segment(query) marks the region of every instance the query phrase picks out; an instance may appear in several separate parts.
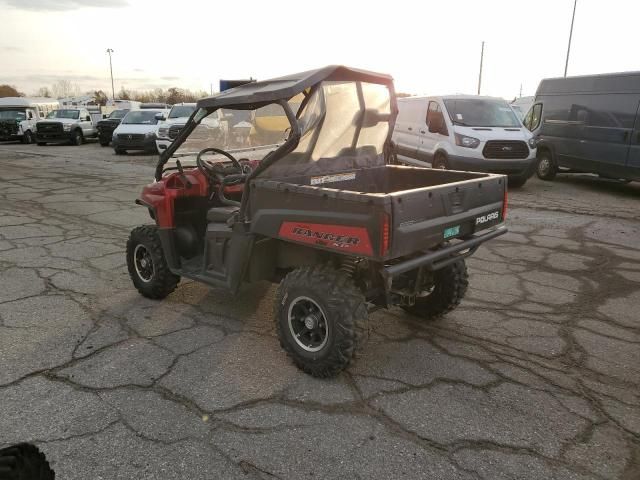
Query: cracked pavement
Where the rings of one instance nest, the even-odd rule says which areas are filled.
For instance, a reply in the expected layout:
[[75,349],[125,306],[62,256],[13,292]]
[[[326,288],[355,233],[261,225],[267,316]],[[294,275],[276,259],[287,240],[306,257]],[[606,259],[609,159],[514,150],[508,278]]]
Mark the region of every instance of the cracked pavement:
[[130,227],[150,222],[146,211],[132,202],[152,176],[155,157],[136,155],[116,157],[111,148],[1,144],[0,149],[0,446],[23,441],[35,442],[45,452],[60,479],[367,478],[484,479],[639,479],[640,469],[640,183],[620,184],[590,177],[561,175],[552,184],[533,179],[521,190],[510,192],[509,234],[486,244],[469,260],[470,290],[459,310],[428,324],[395,309],[371,314],[372,337],[350,368],[333,380],[317,380],[297,371],[277,344],[272,311],[275,285],[249,285],[235,298],[222,291],[184,280],[172,295],[160,302],[142,298],[130,284],[123,251]]

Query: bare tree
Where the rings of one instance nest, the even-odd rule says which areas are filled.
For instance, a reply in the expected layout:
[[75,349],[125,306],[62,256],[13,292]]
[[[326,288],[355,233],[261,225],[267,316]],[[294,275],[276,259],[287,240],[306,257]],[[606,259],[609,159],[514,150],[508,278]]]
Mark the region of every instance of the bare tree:
[[51,96],[51,92],[49,88],[45,86],[41,87],[36,91],[35,96],[40,97],[50,98]]
[[53,84],[51,89],[54,97],[58,98],[71,97],[74,93],[74,88],[71,82],[65,79],[62,79],[57,81],[57,82]]
[[[97,90],[93,92],[94,100],[98,105],[105,106],[107,102],[108,99],[106,94],[101,90]],[[91,94],[91,92],[88,93]]]

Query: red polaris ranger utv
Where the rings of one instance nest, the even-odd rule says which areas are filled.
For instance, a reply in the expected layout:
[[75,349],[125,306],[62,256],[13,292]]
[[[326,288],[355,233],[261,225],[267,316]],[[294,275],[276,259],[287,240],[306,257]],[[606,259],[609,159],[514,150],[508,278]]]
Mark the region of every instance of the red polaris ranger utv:
[[[176,140],[160,157],[154,183],[145,186],[137,203],[148,208],[155,225],[134,228],[127,243],[127,265],[134,284],[143,296],[159,299],[173,292],[182,276],[236,293],[243,282],[280,282],[274,316],[281,345],[299,368],[316,377],[334,376],[349,364],[356,348],[366,335],[369,310],[399,306],[411,314],[428,320],[454,309],[464,296],[468,283],[464,258],[475,252],[479,245],[506,232],[501,225],[505,216],[507,188],[506,176],[395,165],[390,141],[398,108],[391,76],[338,66],[330,67],[244,85],[198,101],[196,110]],[[248,147],[230,149],[228,131],[237,121],[254,122],[264,118],[283,127],[280,144],[258,146],[250,133]],[[302,93],[303,103],[289,101]]]

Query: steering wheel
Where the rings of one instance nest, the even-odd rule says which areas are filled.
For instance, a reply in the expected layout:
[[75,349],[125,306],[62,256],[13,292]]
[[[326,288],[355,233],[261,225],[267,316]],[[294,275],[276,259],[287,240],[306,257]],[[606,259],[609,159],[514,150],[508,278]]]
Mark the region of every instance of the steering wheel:
[[[242,182],[250,175],[243,172],[243,166],[235,157],[228,152],[216,148],[210,147],[202,150],[197,154],[196,162],[198,169],[209,178],[212,183],[216,179],[218,186],[217,191],[219,200],[224,204],[232,206],[240,206],[240,203],[226,198],[224,194],[224,190],[226,186],[234,185]],[[202,159],[203,154],[210,153],[219,153],[232,161],[235,170],[239,173],[234,173],[230,174],[225,172],[223,168],[212,165]]]
[[219,169],[202,159],[202,156],[207,153],[216,153],[224,156],[230,160],[238,174],[242,174],[243,170],[242,166],[236,158],[228,152],[221,149],[210,147],[202,150],[197,154],[196,162],[198,169],[210,179],[219,178],[222,173]]

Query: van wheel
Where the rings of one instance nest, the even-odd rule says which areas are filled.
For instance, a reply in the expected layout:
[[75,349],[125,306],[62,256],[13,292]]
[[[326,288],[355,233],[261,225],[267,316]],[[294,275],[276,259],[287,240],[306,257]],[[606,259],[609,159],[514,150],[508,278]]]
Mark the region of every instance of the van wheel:
[[549,181],[553,180],[556,176],[558,168],[553,159],[549,151],[544,150],[538,154],[538,159],[536,171],[538,178]]
[[368,321],[368,312],[364,296],[349,276],[326,265],[299,268],[289,273],[281,283],[276,298],[276,310],[275,315],[278,338],[282,347],[298,368],[315,377],[333,377],[348,366],[355,354],[357,347],[361,345],[367,337]]
[[437,318],[453,310],[460,304],[466,293],[468,286],[468,275],[466,265],[463,259],[434,272],[433,277],[433,283],[430,290],[425,290],[421,296],[417,297],[413,306],[403,306],[402,308],[407,312],[418,317],[429,320]]
[[118,155],[122,155],[126,154],[126,150],[119,148],[115,148],[115,154]]
[[439,152],[440,153],[436,153],[434,159],[432,163],[432,168],[435,169],[440,169],[445,170],[449,169],[449,167],[447,159],[445,155]]
[[34,142],[34,138],[32,132],[29,130],[28,130],[24,133],[22,141],[23,144],[31,144]]
[[46,142],[37,142],[37,145],[40,146],[45,146],[46,144]]
[[83,133],[79,130],[75,130],[72,137],[72,144],[76,146],[82,145],[84,142]]

